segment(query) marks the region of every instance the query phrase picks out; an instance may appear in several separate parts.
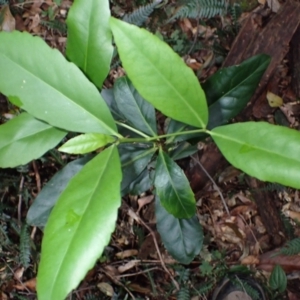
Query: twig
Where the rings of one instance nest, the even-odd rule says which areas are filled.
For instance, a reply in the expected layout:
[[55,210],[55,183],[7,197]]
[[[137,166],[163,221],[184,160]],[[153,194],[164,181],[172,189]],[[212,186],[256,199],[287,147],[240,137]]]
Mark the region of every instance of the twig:
[[105,276],[108,276],[115,284],[119,285],[124,288],[131,297],[134,300],[135,300],[135,297],[134,296],[127,287],[118,280],[117,281],[114,277],[104,270],[101,271],[107,275]]
[[190,156],[199,166],[206,175],[210,180],[213,184],[215,188],[219,194],[222,201],[225,209],[228,215],[231,216],[227,205],[220,189],[214,180],[209,174],[200,162],[200,160],[195,158],[196,157]]
[[163,268],[170,277],[174,285],[175,285],[176,291],[179,291],[180,289],[179,285],[170,272],[166,266],[163,260],[158,244],[156,239],[155,234],[151,228],[136,214],[133,210],[129,208],[129,215],[133,217],[136,221],[144,226],[149,232],[153,239],[158,256],[159,256],[160,262]]
[[24,177],[22,174],[21,179],[19,187],[19,192],[18,209],[18,223],[20,227],[21,225],[21,217],[22,201],[22,193],[24,182]]
[[151,268],[141,271],[133,273],[121,275],[118,275],[115,277],[119,278],[128,277],[137,276],[135,275],[143,274],[150,271],[156,270],[160,270],[160,268],[156,267],[152,267],[154,268]]
[[[32,164],[35,175],[37,190],[38,194],[41,190],[41,180],[37,165],[36,166],[36,162],[37,161],[33,160]],[[34,226],[31,232],[31,235],[30,236],[33,241],[35,236],[36,230],[36,226]]]

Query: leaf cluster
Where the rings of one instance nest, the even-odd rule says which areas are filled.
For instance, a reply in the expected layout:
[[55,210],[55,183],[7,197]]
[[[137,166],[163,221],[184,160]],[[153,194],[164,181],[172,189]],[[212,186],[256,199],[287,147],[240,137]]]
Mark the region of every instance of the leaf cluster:
[[[0,167],[5,168],[26,164],[60,144],[59,151],[83,156],[68,164],[54,176],[44,188],[28,212],[27,220],[29,224],[45,228],[37,282],[38,298],[43,299],[64,299],[71,290],[75,288],[101,255],[114,230],[122,196],[129,192],[139,194],[152,188],[155,198],[155,211],[158,231],[168,252],[181,263],[188,264],[199,254],[203,241],[203,232],[196,214],[196,200],[185,174],[175,161],[198,151],[191,140],[203,140],[210,136],[230,163],[243,171],[264,181],[276,182],[294,187],[299,187],[299,132],[262,122],[228,123],[246,106],[270,61],[269,56],[261,55],[251,58],[239,65],[220,70],[201,86],[193,72],[169,46],[145,30],[111,17],[108,0],[86,2],[79,0],[74,2],[68,15],[68,36],[66,53],[68,60],[56,50],[50,49],[40,38],[18,32],[0,34],[0,66],[5,72],[0,72],[0,90],[17,106],[24,112],[0,126]],[[120,58],[127,75],[117,79],[112,89],[100,91],[109,71],[114,49],[112,39],[116,44]],[[23,234],[23,262],[28,264],[26,230]],[[163,116],[163,129],[158,126],[156,116],[158,110]],[[68,132],[76,133],[66,143]],[[206,266],[207,273],[212,270]]]

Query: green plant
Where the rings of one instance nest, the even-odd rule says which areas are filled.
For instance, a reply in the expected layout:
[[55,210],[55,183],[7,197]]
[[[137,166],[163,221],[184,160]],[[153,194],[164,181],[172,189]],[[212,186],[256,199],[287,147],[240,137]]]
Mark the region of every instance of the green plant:
[[[71,290],[76,287],[89,269],[93,266],[107,244],[114,229],[121,200],[121,196],[132,190],[139,192],[147,190],[152,185],[151,178],[155,187],[157,228],[167,249],[178,261],[189,264],[202,248],[203,234],[196,215],[196,203],[187,178],[174,160],[192,154],[197,148],[188,142],[192,138],[199,140],[211,136],[230,163],[251,175],[265,181],[275,182],[299,188],[299,141],[300,135],[297,131],[261,122],[250,122],[224,125],[245,107],[270,60],[266,55],[256,56],[237,66],[221,70],[205,82],[202,89],[195,75],[173,51],[170,47],[145,30],[110,17],[108,1],[90,1],[76,0],[68,15],[68,37],[66,53],[70,63],[56,50],[51,49],[39,38],[20,32],[0,33],[0,90],[15,105],[26,111],[0,126],[0,167],[7,168],[25,164],[57,146],[66,136],[69,131],[81,134],[64,143],[59,149],[69,153],[81,154],[94,152],[70,163],[52,178],[31,207],[26,220],[31,224],[42,226],[46,223],[37,280],[38,299],[64,299]],[[99,91],[108,73],[113,52],[112,34],[128,77],[118,78],[112,90]],[[155,108],[168,117],[166,133],[157,135]]]
[[181,4],[175,13],[169,20],[170,21],[180,18],[191,18],[195,19],[204,18],[211,18],[217,15],[224,15],[227,9],[227,1],[225,0],[181,0]]

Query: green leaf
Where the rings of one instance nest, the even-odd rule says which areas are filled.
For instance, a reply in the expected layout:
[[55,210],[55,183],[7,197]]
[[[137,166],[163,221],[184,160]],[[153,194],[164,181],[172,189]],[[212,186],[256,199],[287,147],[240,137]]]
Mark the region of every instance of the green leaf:
[[3,168],[14,167],[25,164],[40,157],[49,150],[53,148],[66,136],[67,132],[51,126],[38,120],[26,113],[23,113],[0,126],[0,167]]
[[38,227],[43,228],[46,224],[51,211],[58,199],[60,195],[65,189],[71,178],[79,172],[85,164],[93,158],[92,154],[81,158],[73,161],[69,163],[61,170],[57,172],[43,188],[35,199],[33,203],[30,207],[27,214],[26,221],[29,225]]
[[284,271],[280,265],[275,265],[275,267],[273,269],[269,280],[269,284],[272,290],[277,290],[281,293],[282,293],[286,290],[287,286],[287,279],[286,275]]
[[75,137],[71,139],[61,146],[58,150],[63,152],[75,154],[84,154],[98,149],[106,145],[115,141],[114,137],[102,134],[94,133],[86,133],[88,134],[83,134]]
[[107,106],[96,88],[82,73],[74,64],[67,61],[59,51],[50,48],[43,40],[38,37],[34,37],[27,33],[21,33],[16,31],[11,33],[0,32],[0,89],[3,94],[10,98],[8,99],[37,118],[47,122],[53,126],[76,132],[94,132],[112,135],[118,135],[116,131],[116,126]]
[[224,124],[237,115],[243,110],[251,98],[259,83],[261,78],[268,66],[271,59],[269,55],[261,54],[248,59],[239,65],[221,69],[209,78],[202,86],[206,95],[209,108],[209,122],[207,126],[210,129]]
[[185,65],[183,61],[168,45],[152,34],[145,30],[113,18],[110,18],[110,24],[114,38],[117,45],[120,57],[124,67],[130,79],[143,98],[150,102],[156,108],[169,117],[196,127],[205,127],[208,119],[208,114],[205,96],[196,76],[190,68]]
[[234,166],[242,170],[246,173],[263,181],[276,182],[286,186],[290,186],[296,188],[300,188],[300,132],[284,127],[273,125],[263,122],[246,122],[227,125],[220,127],[214,128],[211,133],[212,137],[227,160]]
[[67,23],[68,27],[68,34],[66,50],[67,57],[79,67],[91,80],[100,89],[110,69],[110,64],[113,52],[112,39],[109,23],[110,13],[109,4],[109,0],[94,0],[90,1],[80,0],[76,0],[72,5],[68,13]]
[[121,186],[122,194],[125,194],[128,190],[126,189],[142,172],[148,165],[157,149],[154,147],[139,145],[126,144],[122,144],[118,146],[122,167],[123,177]]
[[203,233],[202,228],[197,217],[193,216],[192,218],[186,219],[179,219],[168,213],[161,205],[160,201],[158,197],[156,197],[155,205],[155,209],[157,224],[157,229],[162,239],[163,243],[167,250],[175,259],[181,263],[185,264],[189,264],[200,251],[202,247],[203,241]]
[[117,150],[115,146],[111,146],[102,152],[84,166],[81,171],[72,178],[67,187],[63,192],[51,213],[47,224],[46,224],[42,246],[41,260],[38,272],[37,283],[38,298],[44,300],[61,299],[65,299],[69,292],[77,286],[84,277],[87,271],[91,269],[107,244],[114,229],[118,211],[121,201],[120,191],[121,171],[120,162]]
[[156,189],[156,193],[160,198],[161,203],[166,210],[173,215],[178,218],[190,218],[195,214],[196,210],[196,204],[194,196],[188,181],[183,171],[167,154],[160,150],[157,160],[156,164],[156,168],[154,184]]
[[143,131],[143,132],[152,136],[157,136],[156,121],[156,117],[154,107],[149,103],[144,100],[139,94],[135,88],[127,77],[122,77],[117,79],[114,85],[114,89],[115,101],[119,111],[121,112],[127,121],[137,129]]

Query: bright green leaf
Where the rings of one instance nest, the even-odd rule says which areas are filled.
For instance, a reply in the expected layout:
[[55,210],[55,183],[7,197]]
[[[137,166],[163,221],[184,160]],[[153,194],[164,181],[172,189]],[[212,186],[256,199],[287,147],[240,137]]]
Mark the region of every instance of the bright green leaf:
[[108,0],[93,0],[89,1],[81,0],[75,0],[68,13],[67,23],[68,27],[68,36],[66,50],[67,57],[79,67],[91,80],[98,88],[102,88],[102,84],[108,73],[110,68],[110,64],[113,52],[112,39],[109,23],[110,12]]
[[115,141],[115,138],[111,136],[102,134],[94,133],[86,133],[88,134],[83,134],[73,138],[68,141],[57,150],[68,153],[77,154],[84,154],[98,149],[106,145]]
[[121,200],[120,190],[121,174],[121,168],[117,150],[115,146],[111,146],[99,154],[85,165],[80,172],[73,177],[59,198],[57,203],[51,213],[45,228],[42,246],[41,260],[38,272],[37,283],[38,298],[45,300],[60,300],[65,299],[69,292],[77,286],[84,277],[88,270],[91,269],[107,244],[114,229]]
[[246,173],[263,181],[276,182],[286,186],[290,186],[296,188],[300,188],[300,132],[295,130],[262,122],[247,122],[245,123],[237,123],[215,128],[212,130],[211,134],[218,147],[228,161],[234,166],[242,170]]
[[53,126],[76,132],[95,132],[113,135],[117,135],[115,124],[107,106],[96,88],[73,63],[68,62],[59,51],[52,49],[39,37],[34,37],[27,33],[21,33],[16,31],[10,33],[0,32],[0,89],[3,94],[9,97],[11,101],[37,118],[45,121]]
[[157,160],[156,165],[155,179],[154,183],[156,190],[157,195],[160,197],[161,204],[166,210],[177,218],[190,218],[195,214],[196,210],[196,204],[194,196],[188,181],[183,171],[167,154],[160,150]]
[[38,120],[26,113],[23,113],[18,116],[10,120],[6,123],[0,126],[0,167],[4,168],[20,166],[27,163],[42,156],[44,153],[53,148],[63,139],[67,132],[51,126]]
[[192,218],[186,219],[179,219],[168,213],[161,205],[160,201],[158,197],[156,197],[155,206],[155,211],[157,223],[157,229],[162,239],[164,245],[168,251],[175,259],[181,263],[185,264],[189,264],[200,251],[202,247],[203,241],[203,233],[202,228],[197,217],[193,216]]
[[287,277],[284,271],[280,265],[275,265],[275,267],[273,269],[269,280],[269,284],[272,290],[277,290],[282,293],[286,290],[287,286]]
[[41,228],[45,227],[49,216],[52,209],[56,203],[60,195],[67,185],[73,176],[79,172],[82,168],[93,156],[91,154],[86,156],[70,162],[61,170],[56,173],[46,184],[38,195],[35,199],[33,203],[30,207],[27,214],[26,220],[27,224],[33,226],[37,226]]
[[127,77],[121,77],[116,80],[114,87],[115,102],[119,110],[123,115],[127,121],[131,124],[137,129],[143,132],[152,136],[157,136],[155,108],[149,103],[145,101],[139,94],[135,88]]
[[114,38],[117,45],[120,57],[124,67],[129,77],[140,94],[156,108],[166,115],[172,118],[190,125],[201,128],[206,126],[208,118],[208,114],[205,96],[196,76],[190,68],[185,65],[183,61],[168,45],[152,34],[145,30],[113,18],[111,18],[110,23]]

